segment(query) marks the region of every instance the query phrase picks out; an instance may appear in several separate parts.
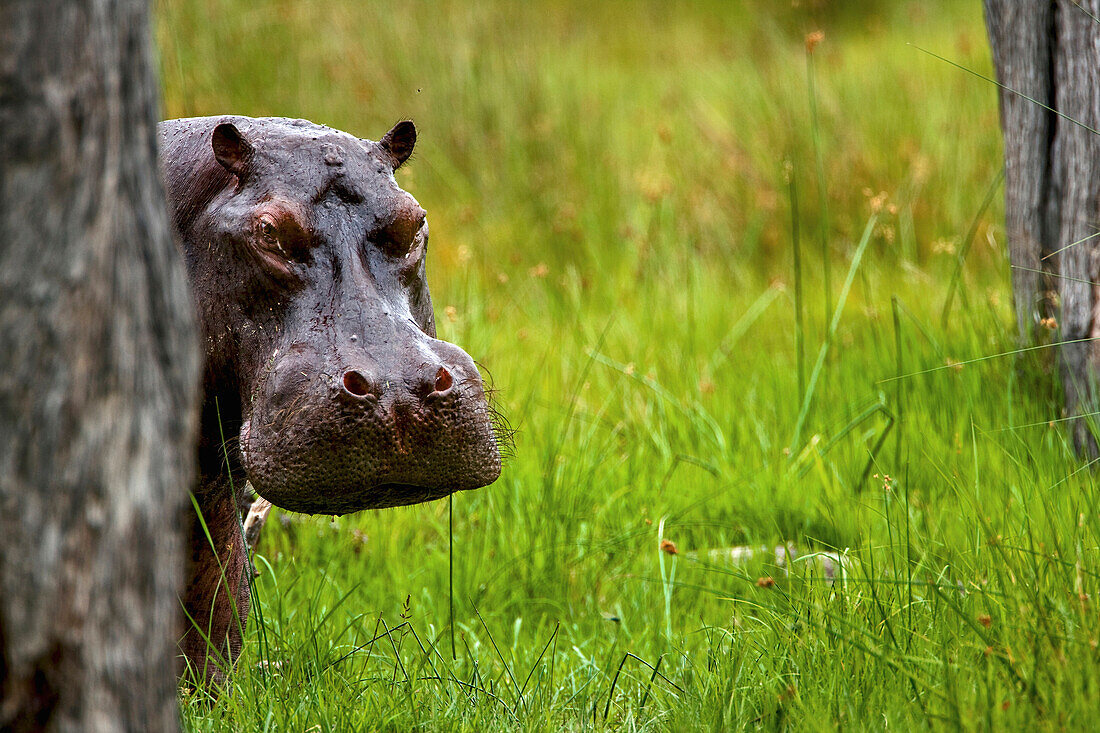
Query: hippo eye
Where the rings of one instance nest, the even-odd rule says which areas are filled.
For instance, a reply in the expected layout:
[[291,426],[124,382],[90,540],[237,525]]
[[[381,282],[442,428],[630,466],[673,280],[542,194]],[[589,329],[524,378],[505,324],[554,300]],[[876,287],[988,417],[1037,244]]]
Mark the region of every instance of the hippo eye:
[[311,237],[291,214],[285,211],[272,210],[259,212],[256,216],[253,225],[254,242],[258,249],[271,253],[282,259],[304,262],[309,260],[308,252],[311,245]]
[[278,245],[278,238],[276,226],[272,220],[266,217],[261,217],[259,224],[259,231],[262,238],[270,244]]

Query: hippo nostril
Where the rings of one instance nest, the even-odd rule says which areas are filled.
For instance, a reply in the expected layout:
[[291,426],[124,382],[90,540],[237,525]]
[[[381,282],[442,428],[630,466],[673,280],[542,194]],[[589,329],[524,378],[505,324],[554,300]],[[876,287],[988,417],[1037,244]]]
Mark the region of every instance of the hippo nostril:
[[434,387],[436,392],[445,392],[453,385],[453,379],[449,371],[441,366],[437,372]]
[[371,394],[371,386],[368,380],[360,373],[353,370],[348,370],[343,377],[343,386],[347,392],[357,397],[365,397]]

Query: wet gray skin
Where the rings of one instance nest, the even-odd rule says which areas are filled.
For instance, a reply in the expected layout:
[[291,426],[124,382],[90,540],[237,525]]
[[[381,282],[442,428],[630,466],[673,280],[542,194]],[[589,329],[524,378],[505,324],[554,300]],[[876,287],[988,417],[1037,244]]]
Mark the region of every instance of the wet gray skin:
[[377,143],[302,120],[219,117],[167,121],[160,128],[165,184],[201,320],[205,349],[205,396],[199,458],[203,485],[214,485],[226,472],[221,436],[240,436],[228,452],[229,469],[240,483],[248,478],[257,492],[278,506],[301,512],[334,514],[420,502],[493,483],[502,465],[482,382],[472,359],[460,347],[438,340],[424,271],[428,229],[423,208],[395,183],[394,172],[411,154],[417,132],[411,122],[401,122]]
[[173,223],[186,263],[204,340],[204,389],[194,502],[183,517],[189,547],[181,597],[186,622],[180,637],[182,671],[203,684],[223,681],[239,655],[250,604],[247,555],[238,514],[247,480],[274,505],[302,512],[336,514],[424,501],[489,484],[500,474],[500,455],[481,379],[471,358],[458,347],[436,339],[432,305],[424,274],[428,231],[423,208],[395,183],[393,172],[411,155],[417,132],[411,122],[401,122],[376,143],[302,120],[219,117],[166,121],[159,126],[163,176]]

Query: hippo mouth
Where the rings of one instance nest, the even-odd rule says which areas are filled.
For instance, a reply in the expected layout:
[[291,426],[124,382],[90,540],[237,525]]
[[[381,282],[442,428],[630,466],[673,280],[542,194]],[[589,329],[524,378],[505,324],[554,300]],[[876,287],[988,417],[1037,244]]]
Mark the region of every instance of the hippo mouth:
[[281,415],[272,416],[259,404],[240,430],[240,453],[247,477],[258,494],[281,508],[302,513],[339,515],[363,510],[403,506],[437,500],[458,491],[477,489],[495,482],[501,470],[501,459],[492,422],[483,402],[454,407],[459,414],[448,420],[430,420],[414,426],[400,426],[368,419],[350,421],[314,414],[312,409],[297,411],[293,423],[282,422]]
[[254,490],[277,506],[288,510],[314,514],[321,513],[341,514],[359,510],[359,508],[388,508],[422,503],[445,497],[459,489],[416,485],[407,483],[383,482],[351,488],[337,493],[345,494],[366,495],[370,497],[369,505],[344,511],[335,510],[320,497],[294,497],[286,495],[286,492],[272,491],[268,487],[257,488],[256,480],[252,478],[256,473],[251,467],[250,456],[251,420],[246,420],[242,426],[240,434],[240,450],[242,461]]
[[382,483],[365,489],[371,496],[371,508],[381,509],[423,503],[443,498],[461,489],[418,486],[408,484],[392,483]]

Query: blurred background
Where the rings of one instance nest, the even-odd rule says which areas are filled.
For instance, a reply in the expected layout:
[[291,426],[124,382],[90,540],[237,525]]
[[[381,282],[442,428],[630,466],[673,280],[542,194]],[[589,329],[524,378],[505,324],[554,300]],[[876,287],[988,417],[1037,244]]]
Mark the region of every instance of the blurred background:
[[[894,665],[873,654],[849,668],[834,660],[850,630],[866,626],[875,637],[902,611],[926,652],[931,682],[954,648],[985,649],[985,639],[961,640],[950,606],[913,615],[912,578],[987,576],[984,532],[1009,534],[1025,514],[1011,487],[1052,483],[1074,459],[1059,431],[1000,432],[1058,418],[1048,363],[1037,357],[1020,370],[1003,358],[962,370],[960,364],[1014,348],[1000,184],[1002,161],[995,86],[952,65],[993,76],[979,2],[776,0],[732,2],[328,2],[301,0],[157,0],[157,29],[166,117],[220,114],[303,117],[373,139],[407,117],[420,129],[414,160],[396,176],[430,213],[429,275],[441,337],[458,343],[480,362],[516,435],[514,452],[495,486],[453,499],[453,528],[446,502],[333,519],[284,515],[269,524],[259,550],[261,617],[250,633],[235,701],[186,708],[191,727],[259,726],[247,709],[278,710],[289,726],[338,728],[367,721],[469,727],[510,723],[500,705],[571,725],[605,712],[622,727],[748,724],[788,703],[809,719],[857,722],[863,705],[918,718],[928,712]],[[806,609],[834,592],[808,580],[801,586],[761,560],[715,569],[712,552],[787,543],[886,564],[890,599],[852,600],[840,632],[823,633]],[[354,659],[363,680],[398,679],[434,644],[457,680],[529,676],[530,691],[457,713],[448,686],[356,685],[341,671]],[[362,651],[381,619],[417,630],[421,642]],[[610,680],[626,651],[662,667],[669,684],[632,661],[617,684]],[[979,663],[954,694],[979,699],[999,677],[983,688]],[[755,666],[714,661],[723,645],[756,655]],[[979,476],[997,475],[995,510],[985,508]],[[284,670],[272,683],[257,660]],[[765,599],[773,575],[784,590]]]
[[[995,88],[919,51],[924,48],[988,76],[992,71],[978,4],[951,2],[672,2],[400,3],[162,0],[158,4],[165,112],[170,118],[231,112],[256,116],[302,116],[376,140],[398,119],[414,118],[421,132],[416,164],[402,180],[433,214],[434,270],[446,279],[458,264],[491,274],[520,275],[541,262],[554,270],[552,280],[587,272],[595,296],[615,290],[594,273],[622,268],[673,270],[700,258],[736,277],[787,274],[791,244],[787,169],[800,184],[803,227],[810,234],[830,209],[836,254],[859,233],[870,198],[885,193],[897,211],[883,220],[881,254],[922,265],[969,224],[978,198],[1000,168]],[[812,53],[816,82],[816,128],[808,76],[807,34],[823,32]],[[815,138],[827,171],[824,196],[817,189]],[[457,261],[463,245],[470,259]]]

